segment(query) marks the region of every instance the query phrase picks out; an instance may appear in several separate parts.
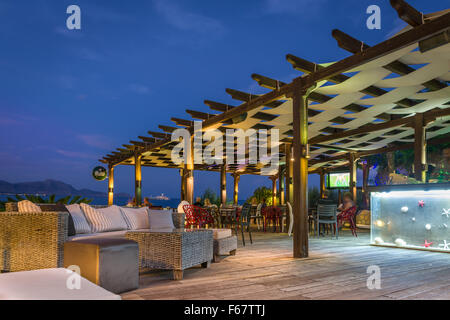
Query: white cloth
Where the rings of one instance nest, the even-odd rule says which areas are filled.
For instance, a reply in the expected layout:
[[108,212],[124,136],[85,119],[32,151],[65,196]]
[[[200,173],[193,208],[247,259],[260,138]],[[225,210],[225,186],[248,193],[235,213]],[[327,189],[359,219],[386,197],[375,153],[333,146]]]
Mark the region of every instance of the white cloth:
[[121,300],[121,297],[110,292],[81,277],[79,279],[80,284],[79,289],[69,289],[68,282],[74,276],[78,276],[68,269],[60,268],[54,268],[52,269],[44,269],[29,271],[6,273],[0,274],[0,300]]

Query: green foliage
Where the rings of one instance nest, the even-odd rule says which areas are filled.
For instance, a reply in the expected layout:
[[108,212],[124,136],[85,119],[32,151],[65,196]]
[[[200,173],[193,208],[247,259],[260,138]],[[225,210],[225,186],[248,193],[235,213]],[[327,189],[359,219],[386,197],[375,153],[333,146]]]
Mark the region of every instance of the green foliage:
[[[80,196],[74,196],[73,199],[70,195],[59,199],[55,201],[56,196],[55,195],[51,195],[47,198],[45,199],[40,196],[34,195],[24,195],[23,197],[19,195],[15,195],[15,198],[8,197],[6,202],[17,202],[25,200],[28,200],[34,203],[41,204],[52,204],[56,203],[69,204],[73,204],[86,203],[88,204],[92,202],[92,199],[83,198]],[[0,209],[2,204],[3,203],[0,203]]]
[[214,205],[220,206],[220,198],[211,188],[207,188],[201,197],[201,202],[204,203],[206,198],[210,200],[211,204],[216,204]]
[[264,187],[259,187],[254,191],[253,195],[248,198],[247,201],[247,202],[251,203],[251,199],[256,197],[257,203],[261,203],[263,198],[264,199],[265,199],[268,206],[272,205],[272,191],[270,188]]

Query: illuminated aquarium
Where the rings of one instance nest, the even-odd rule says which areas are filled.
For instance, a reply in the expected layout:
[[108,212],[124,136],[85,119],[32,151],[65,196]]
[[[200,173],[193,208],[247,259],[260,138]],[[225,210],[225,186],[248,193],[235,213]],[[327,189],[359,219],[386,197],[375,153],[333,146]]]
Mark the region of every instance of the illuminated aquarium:
[[450,190],[416,191],[405,191],[375,192],[371,193],[371,243],[375,245],[393,246],[398,247],[416,249],[447,251],[450,252]]

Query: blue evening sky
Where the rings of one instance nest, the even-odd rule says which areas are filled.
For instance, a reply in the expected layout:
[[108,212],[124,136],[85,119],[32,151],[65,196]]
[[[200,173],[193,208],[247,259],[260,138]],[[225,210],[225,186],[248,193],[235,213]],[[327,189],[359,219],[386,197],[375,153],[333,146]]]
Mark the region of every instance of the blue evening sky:
[[[132,1],[58,0],[0,0],[0,179],[12,182],[34,181],[50,178],[64,181],[76,187],[107,191],[107,182],[96,182],[91,177],[91,170],[102,156],[148,130],[158,130],[157,124],[173,125],[169,117],[187,118],[184,109],[209,110],[203,103],[204,98],[238,105],[224,91],[227,87],[255,93],[265,92],[249,77],[254,72],[287,81],[299,75],[284,58],[288,52],[317,62],[331,62],[350,55],[337,47],[330,30],[338,28],[370,44],[381,42],[406,25],[399,19],[387,0],[266,0],[226,1],[136,0]],[[143,168],[143,194],[148,195],[163,192],[173,197],[179,196],[179,172],[173,169]],[[133,167],[120,166],[116,170],[116,191],[133,193]],[[210,187],[218,191],[219,173],[196,172],[195,195]],[[82,12],[82,31],[71,31],[66,28],[66,8],[72,4],[80,5]],[[247,198],[257,186],[271,184],[267,177],[243,176],[240,185],[240,198]],[[449,8],[450,0],[430,1],[410,0],[409,4],[426,13],[438,11]],[[381,6],[381,30],[366,29],[366,8],[373,4]],[[310,177],[311,184],[317,184],[317,177]],[[229,177],[229,194],[232,194],[232,181]]]

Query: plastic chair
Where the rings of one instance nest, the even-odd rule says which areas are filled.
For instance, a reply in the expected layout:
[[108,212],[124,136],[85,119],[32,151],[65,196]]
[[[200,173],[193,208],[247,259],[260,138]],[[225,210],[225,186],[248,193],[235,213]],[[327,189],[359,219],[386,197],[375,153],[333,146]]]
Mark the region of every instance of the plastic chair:
[[288,236],[290,236],[292,235],[293,223],[293,212],[291,204],[288,202],[286,202],[286,204],[288,211],[289,217],[289,221]]
[[316,221],[316,225],[317,237],[320,237],[320,223],[325,224],[333,224],[335,229],[336,239],[338,239],[338,227],[337,210],[337,206],[335,205],[325,205],[319,204],[317,207]]
[[251,204],[247,203],[245,203],[242,208],[239,217],[239,223],[241,228],[241,232],[242,236],[243,246],[245,246],[244,228],[246,228],[249,234],[250,242],[252,245],[252,237],[250,228],[251,216],[250,214],[251,210]]

